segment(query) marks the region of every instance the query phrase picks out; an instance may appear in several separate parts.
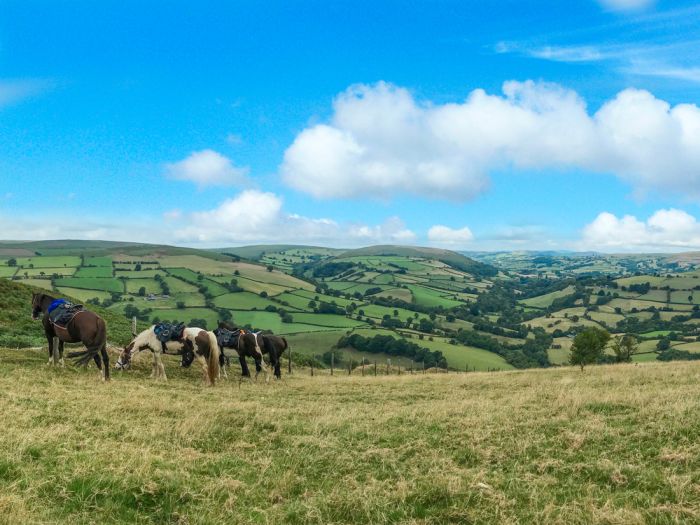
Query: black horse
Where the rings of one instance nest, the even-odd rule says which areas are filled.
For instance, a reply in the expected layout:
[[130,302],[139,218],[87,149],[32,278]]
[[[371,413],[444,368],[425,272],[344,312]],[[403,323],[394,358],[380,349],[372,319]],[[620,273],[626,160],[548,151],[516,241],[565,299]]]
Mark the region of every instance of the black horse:
[[76,359],[76,364],[86,364],[92,358],[103,373],[103,378],[106,382],[110,379],[109,360],[106,345],[106,325],[103,319],[95,313],[88,310],[79,310],[69,322],[63,327],[52,323],[48,314],[48,308],[56,298],[40,293],[34,293],[32,297],[32,319],[37,320],[43,314],[42,323],[48,343],[49,360],[53,354],[53,338],[57,336],[59,340],[58,347],[60,356],[62,359],[64,343],[77,343],[82,342],[87,350],[69,353],[68,357]]
[[[218,328],[214,332],[218,338],[222,330],[227,330],[234,333],[235,335],[226,347],[235,349],[238,354],[243,376],[250,377],[250,372],[246,361],[246,357],[253,357],[256,367],[256,374],[263,370],[267,372],[263,356],[266,353],[269,357],[274,369],[274,373],[277,378],[281,378],[281,365],[280,367],[281,356],[288,347],[288,343],[284,337],[266,334],[243,331],[236,327],[223,321],[218,323]],[[222,357],[224,350],[224,346],[220,344]]]

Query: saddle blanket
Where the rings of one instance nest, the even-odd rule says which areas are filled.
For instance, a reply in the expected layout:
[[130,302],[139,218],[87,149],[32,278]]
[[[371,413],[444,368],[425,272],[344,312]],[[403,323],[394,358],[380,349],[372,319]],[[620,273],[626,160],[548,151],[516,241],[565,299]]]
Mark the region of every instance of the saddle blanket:
[[51,323],[65,329],[67,326],[79,312],[83,311],[83,305],[76,305],[64,300],[59,300],[63,302],[54,302],[49,309],[49,319]]

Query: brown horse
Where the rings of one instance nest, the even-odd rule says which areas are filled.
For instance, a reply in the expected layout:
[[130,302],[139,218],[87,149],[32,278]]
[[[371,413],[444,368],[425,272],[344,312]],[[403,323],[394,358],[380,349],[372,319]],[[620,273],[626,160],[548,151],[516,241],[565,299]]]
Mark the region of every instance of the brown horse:
[[95,313],[88,310],[82,310],[77,313],[65,328],[53,324],[50,320],[48,314],[48,307],[56,298],[40,293],[33,293],[32,300],[32,319],[37,320],[42,316],[42,323],[48,343],[49,359],[53,356],[53,338],[58,337],[59,352],[62,359],[64,343],[77,343],[81,342],[87,347],[85,351],[69,353],[68,357],[76,359],[76,364],[86,364],[92,357],[97,366],[102,372],[104,381],[110,380],[109,359],[106,346],[106,325],[103,319]]

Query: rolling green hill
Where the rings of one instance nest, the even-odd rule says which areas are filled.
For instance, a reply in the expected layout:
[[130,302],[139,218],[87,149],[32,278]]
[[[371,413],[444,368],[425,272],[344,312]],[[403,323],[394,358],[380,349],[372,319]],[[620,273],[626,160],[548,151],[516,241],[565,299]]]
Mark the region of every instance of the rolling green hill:
[[426,259],[434,259],[442,262],[456,269],[478,276],[487,277],[497,275],[497,269],[487,264],[481,263],[456,252],[444,249],[422,247],[387,245],[377,245],[343,252],[339,257],[345,258],[352,257],[375,256],[391,256],[410,257]]
[[[700,270],[671,271],[659,256],[601,256],[594,254],[476,254],[479,258],[493,262],[502,270],[445,249],[380,245],[345,251],[293,245],[256,246],[217,251],[144,244],[92,241],[45,241],[39,242],[0,242],[0,277],[86,302],[108,313],[122,325],[135,315],[142,323],[171,319],[210,328],[223,318],[241,326],[283,334],[300,342],[299,353],[323,362],[331,349],[359,359],[363,353],[356,348],[333,349],[341,337],[356,333],[371,338],[385,334],[442,354],[452,369],[499,369],[557,365],[566,361],[571,339],[585,327],[601,327],[615,334],[632,333],[644,342],[644,352],[634,359],[692,358],[700,341]],[[6,341],[24,345],[27,341],[18,330]],[[373,356],[380,360],[393,358],[388,351]],[[662,357],[655,345],[670,347]],[[608,265],[599,275],[588,271]],[[120,341],[129,335],[118,328]],[[629,268],[647,268],[630,273]]]
[[[395,339],[424,341],[422,348],[444,348],[448,365],[457,368],[495,369],[512,367],[501,356],[466,345],[462,346],[449,336],[453,325],[447,318],[449,309],[466,305],[476,295],[465,293],[465,287],[489,286],[487,282],[432,257],[438,256],[446,260],[453,254],[442,250],[406,249],[412,256],[396,254],[402,251],[394,246],[393,255],[351,256],[353,266],[367,269],[339,279],[316,278],[296,271],[300,266],[321,264],[335,259],[342,251],[316,247],[284,246],[242,248],[237,254],[154,245],[91,241],[51,241],[26,243],[4,243],[11,250],[22,244],[33,252],[22,257],[0,256],[0,276],[98,306],[124,322],[136,315],[143,323],[164,320],[176,320],[211,328],[221,319],[228,319],[239,325],[286,335],[317,334],[319,344],[303,345],[300,353],[320,360],[343,335],[359,330],[373,331],[381,328]],[[238,260],[243,256],[260,258],[259,264]],[[319,335],[326,332],[334,333],[334,341]],[[375,357],[383,359],[392,357],[379,352]],[[460,256],[461,262],[468,266],[471,261]],[[484,351],[493,357],[485,359]]]

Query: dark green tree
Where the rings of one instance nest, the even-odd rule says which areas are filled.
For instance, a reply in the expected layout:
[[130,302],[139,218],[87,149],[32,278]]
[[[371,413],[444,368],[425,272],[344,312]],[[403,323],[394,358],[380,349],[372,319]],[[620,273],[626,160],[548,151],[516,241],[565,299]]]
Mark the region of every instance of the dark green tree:
[[571,365],[579,365],[583,371],[585,365],[595,363],[603,354],[604,349],[610,339],[610,334],[605,330],[593,327],[589,327],[580,332],[575,338],[571,348],[570,361]]

